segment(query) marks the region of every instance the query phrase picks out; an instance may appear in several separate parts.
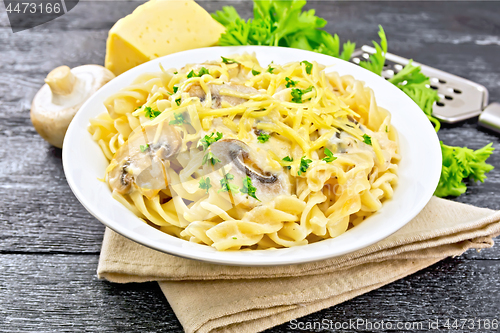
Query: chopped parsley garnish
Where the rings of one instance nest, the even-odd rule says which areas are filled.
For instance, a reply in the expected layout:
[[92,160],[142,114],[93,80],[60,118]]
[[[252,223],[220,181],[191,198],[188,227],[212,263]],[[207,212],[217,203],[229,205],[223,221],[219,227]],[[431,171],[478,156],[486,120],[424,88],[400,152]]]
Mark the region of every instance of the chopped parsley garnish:
[[313,64],[309,62],[304,60],[305,61],[300,62],[300,64],[304,64],[305,66],[306,72],[307,74],[311,74],[312,72]]
[[150,107],[145,107],[145,117],[150,118],[148,119],[153,119],[160,115],[162,113],[159,111],[155,110]]
[[[287,156],[283,158],[282,161],[289,162],[293,162],[293,158],[289,156]],[[288,169],[291,169],[291,166],[287,166]]]
[[233,59],[226,58],[221,56],[222,60],[222,62],[226,64],[229,64],[240,63],[238,62]]
[[273,74],[273,72],[275,68],[273,68],[269,65],[267,70],[266,71],[272,74]]
[[301,174],[306,172],[308,168],[310,163],[312,163],[312,160],[304,158],[306,157],[304,155],[301,159],[298,173],[299,177]]
[[388,133],[388,126],[385,127],[385,132]]
[[270,135],[264,132],[260,132],[257,137],[257,139],[260,143],[264,143],[268,141],[270,139]]
[[145,152],[149,147],[149,144],[145,144],[147,145],[140,145],[140,150],[141,152]]
[[[211,133],[210,135],[205,135],[204,138],[200,139],[197,146],[199,147],[203,147],[203,150],[206,151],[211,144],[214,143],[219,140],[223,137],[223,134],[219,132],[215,133]],[[215,137],[213,136],[216,135]]]
[[372,145],[372,140],[370,136],[366,134],[364,134],[363,137],[363,141],[365,144]]
[[229,173],[225,175],[224,175],[223,179],[220,180],[221,188],[218,192],[238,192],[238,187],[235,185],[228,182],[234,179],[234,175],[233,175]]
[[326,157],[322,159],[328,163],[332,162],[338,158],[332,155],[334,154],[329,150],[329,149],[325,147],[324,152],[326,156]]
[[178,89],[178,87],[179,86],[175,85],[173,87],[173,92],[176,93],[177,93]]
[[299,81],[294,81],[289,78],[290,77],[285,77],[286,82],[285,86],[287,87],[285,88],[295,87],[296,85]]
[[232,237],[233,240],[236,240],[238,238],[236,237]]
[[252,70],[252,75],[254,75],[255,76],[260,74],[262,72],[257,71],[253,69]]
[[199,182],[199,188],[207,191],[206,192],[207,194],[209,190],[212,186],[210,182],[210,178],[208,177],[204,178],[202,177]]
[[194,71],[195,70],[191,70],[187,75],[187,77],[188,79],[194,77],[200,77],[206,74],[209,74],[209,70],[204,67],[203,68],[202,66],[197,75]]
[[251,178],[249,176],[245,176],[247,177],[243,180],[243,186],[240,191],[242,193],[247,194],[252,197],[259,201],[260,201],[256,196],[255,191],[256,193],[256,189],[252,184]]
[[209,161],[212,165],[212,166],[216,164],[217,163],[221,162],[212,152],[208,152],[208,153],[204,155],[202,165],[207,164]]
[[176,99],[175,100],[175,101],[178,107],[179,105],[180,107],[181,101],[181,97],[180,97]]
[[178,71],[175,71],[174,74],[177,75],[178,73]]
[[294,88],[292,89],[291,94],[292,98],[292,102],[297,103],[301,103],[303,102],[302,97],[305,94],[312,91],[313,87],[314,86],[310,86],[310,87],[306,89]]
[[182,113],[174,113],[174,117],[175,119],[170,121],[169,124],[170,125],[176,125],[189,124],[189,122],[187,121]]

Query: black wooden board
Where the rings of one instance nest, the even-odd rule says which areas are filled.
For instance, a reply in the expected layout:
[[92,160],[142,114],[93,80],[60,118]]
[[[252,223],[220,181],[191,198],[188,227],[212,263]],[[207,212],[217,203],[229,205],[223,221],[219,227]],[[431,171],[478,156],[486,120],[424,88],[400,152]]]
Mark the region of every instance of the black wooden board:
[[[103,64],[107,32],[118,19],[132,12],[141,1],[82,1],[69,13],[51,22],[27,31],[12,34],[4,8],[0,6],[0,147],[0,332],[72,332],[76,331],[103,332],[182,332],[181,326],[155,283],[118,285],[97,280],[95,273],[104,227],[83,208],[72,194],[66,182],[61,163],[61,151],[48,145],[36,133],[29,119],[30,102],[49,71],[59,65],[75,66],[90,63]],[[472,80],[486,86],[490,93],[490,101],[500,101],[500,2],[339,1],[310,1],[307,6],[329,21],[326,30],[340,34],[342,41],[349,39],[361,44],[368,44],[377,37],[377,26],[382,23],[389,40],[389,51]],[[410,322],[453,319],[499,319],[500,299],[500,245],[478,253],[470,251],[458,258],[448,259],[418,273],[345,303],[302,318],[302,322],[319,322],[323,319],[344,322],[360,318],[371,321]],[[477,127],[477,118],[455,125],[444,125],[438,136],[447,144],[477,149],[491,142],[500,150],[500,135]],[[500,152],[496,151],[489,161],[497,168],[489,174],[485,184],[471,184],[466,194],[454,200],[492,209],[500,209]],[[245,18],[251,17],[251,1],[200,1],[201,5],[211,12],[232,3]],[[286,323],[267,332],[293,332],[298,330]],[[472,331],[465,329],[453,330],[457,332]],[[401,330],[380,329],[397,332]]]

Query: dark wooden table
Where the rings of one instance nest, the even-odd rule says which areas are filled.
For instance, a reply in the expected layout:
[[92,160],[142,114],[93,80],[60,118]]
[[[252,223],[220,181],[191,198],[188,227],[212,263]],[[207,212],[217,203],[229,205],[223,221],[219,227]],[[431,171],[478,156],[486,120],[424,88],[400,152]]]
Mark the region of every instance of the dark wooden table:
[[[69,332],[78,331],[101,332],[182,332],[182,328],[157,285],[153,283],[119,285],[97,280],[96,269],[104,227],[83,208],[73,195],[66,182],[61,165],[61,151],[50,146],[39,137],[31,125],[29,114],[31,100],[49,71],[59,65],[75,66],[90,63],[103,64],[107,32],[118,19],[132,12],[139,2],[85,1],[78,4],[69,14],[31,30],[12,34],[4,8],[0,6],[0,271],[0,332]],[[351,2],[311,1],[307,5],[329,21],[327,30],[363,45],[376,38],[377,24],[382,24],[388,36],[390,52],[398,54],[483,84],[489,89],[491,101],[500,101],[500,2]],[[480,252],[469,252],[460,257],[447,259],[425,270],[342,304],[304,317],[301,322],[331,320],[338,322],[361,319],[373,322],[423,322],[426,328],[429,321],[439,319],[441,324],[447,319],[500,319],[500,245]],[[454,126],[445,126],[438,135],[445,143],[478,149],[491,141],[500,150],[500,135],[477,128],[477,118]],[[489,174],[485,184],[471,184],[467,193],[455,200],[483,207],[500,209],[500,151],[496,151],[489,161],[497,168]],[[244,16],[250,16],[252,5],[250,1],[231,1]],[[212,13],[229,1],[204,1],[200,4]],[[288,323],[267,332],[295,332]],[[459,328],[450,331],[463,332],[472,330]]]

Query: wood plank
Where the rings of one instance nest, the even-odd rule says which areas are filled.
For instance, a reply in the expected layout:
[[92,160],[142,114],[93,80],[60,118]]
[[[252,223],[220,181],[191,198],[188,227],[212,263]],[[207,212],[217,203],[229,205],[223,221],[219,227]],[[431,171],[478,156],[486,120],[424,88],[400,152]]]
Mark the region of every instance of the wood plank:
[[[96,255],[0,255],[0,310],[0,331],[17,332],[35,331],[40,332],[73,332],[77,331],[100,332],[162,332],[181,333],[182,329],[161,292],[155,283],[119,285],[97,280],[95,273],[98,259]],[[498,319],[500,285],[497,280],[500,273],[500,260],[471,261],[449,258],[425,270],[342,304],[307,316],[298,320],[312,322],[326,320],[345,322],[359,318],[373,322],[383,320],[387,322],[410,321],[427,322],[436,318],[442,321],[448,318],[465,318]],[[287,323],[267,331],[273,333],[293,331]]]

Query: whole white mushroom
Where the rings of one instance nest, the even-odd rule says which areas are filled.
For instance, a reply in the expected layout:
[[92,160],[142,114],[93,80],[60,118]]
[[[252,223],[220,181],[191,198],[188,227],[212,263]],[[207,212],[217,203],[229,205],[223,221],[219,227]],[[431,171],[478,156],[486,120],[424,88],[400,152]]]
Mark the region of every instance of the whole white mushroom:
[[35,96],[32,103],[30,116],[33,124],[38,133],[47,141],[58,148],[62,148],[63,140],[68,127],[75,114],[86,100],[101,87],[115,77],[113,73],[102,66],[96,65],[83,65],[71,69],[67,66],[61,66],[54,69],[48,74],[45,80],[46,84],[45,83]]

